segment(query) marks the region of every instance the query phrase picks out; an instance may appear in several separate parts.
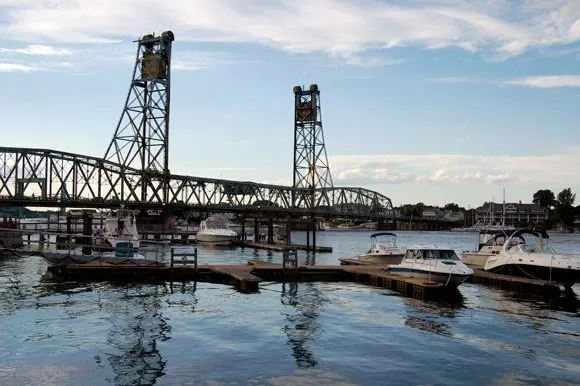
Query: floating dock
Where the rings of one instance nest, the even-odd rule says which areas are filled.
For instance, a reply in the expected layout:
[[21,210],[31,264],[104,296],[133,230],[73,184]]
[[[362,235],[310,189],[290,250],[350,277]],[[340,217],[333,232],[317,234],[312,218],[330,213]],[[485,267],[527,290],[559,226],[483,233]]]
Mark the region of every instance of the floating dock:
[[[517,292],[524,292],[545,295],[555,295],[561,292],[560,285],[555,283],[536,279],[521,277],[507,275],[489,272],[474,267],[470,267],[474,270],[474,274],[469,282],[480,284],[485,284],[495,288],[511,290]],[[372,266],[381,269],[386,268],[386,265],[363,261],[352,258],[342,258],[340,263],[345,265]]]
[[286,250],[293,249],[304,251],[314,251],[318,253],[332,253],[333,249],[332,247],[324,246],[301,245],[297,244],[276,244],[262,243],[244,240],[239,240],[241,241],[236,241],[236,244],[245,248],[250,248],[282,252]]
[[422,299],[437,298],[449,293],[449,289],[438,283],[429,282],[385,272],[377,266],[357,265],[305,265],[293,267],[265,262],[261,260],[249,260],[247,265],[192,265],[192,261],[182,262],[176,260],[173,265],[153,261],[149,264],[142,260],[138,262],[134,259],[127,259],[122,263],[108,263],[93,259],[89,261],[84,262],[49,265],[48,270],[52,275],[71,280],[94,281],[92,280],[121,281],[172,282],[199,281],[233,285],[239,292],[252,293],[259,292],[259,286],[262,281],[293,282],[357,282],[394,290],[405,296]]

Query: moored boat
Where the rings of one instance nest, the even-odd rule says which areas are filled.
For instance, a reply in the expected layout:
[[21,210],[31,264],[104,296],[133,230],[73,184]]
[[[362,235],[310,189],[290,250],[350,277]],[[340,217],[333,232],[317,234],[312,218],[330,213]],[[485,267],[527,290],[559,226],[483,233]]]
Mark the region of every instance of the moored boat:
[[196,234],[196,242],[209,245],[224,246],[231,245],[237,238],[237,233],[230,228],[226,218],[218,215],[215,215],[201,221],[199,230]]
[[453,249],[447,248],[442,248],[436,245],[427,245],[425,246],[412,246],[407,248],[403,260],[398,264],[393,264],[388,266],[385,271],[391,273],[412,277],[430,282],[440,283],[449,288],[455,288],[470,278],[474,273],[473,269],[469,268],[462,262]]
[[561,254],[549,245],[549,236],[545,230],[533,229],[521,229],[515,231],[507,238],[498,254],[489,257],[486,262],[484,270],[492,272],[558,283],[569,289],[580,280],[580,257],[576,255]]
[[359,260],[386,264],[397,264],[401,262],[405,254],[405,249],[397,246],[396,234],[389,232],[377,232],[370,235],[371,244],[369,249],[366,254],[357,256]]

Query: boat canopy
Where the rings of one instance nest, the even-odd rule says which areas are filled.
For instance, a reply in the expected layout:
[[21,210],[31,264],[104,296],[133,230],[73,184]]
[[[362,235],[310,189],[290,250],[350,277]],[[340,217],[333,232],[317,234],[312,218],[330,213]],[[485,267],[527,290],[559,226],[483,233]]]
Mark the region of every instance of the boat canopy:
[[529,234],[533,235],[537,237],[541,237],[545,239],[549,239],[549,235],[548,234],[544,229],[530,228],[528,229],[519,229],[513,232],[510,236],[512,238],[519,237],[522,235]]

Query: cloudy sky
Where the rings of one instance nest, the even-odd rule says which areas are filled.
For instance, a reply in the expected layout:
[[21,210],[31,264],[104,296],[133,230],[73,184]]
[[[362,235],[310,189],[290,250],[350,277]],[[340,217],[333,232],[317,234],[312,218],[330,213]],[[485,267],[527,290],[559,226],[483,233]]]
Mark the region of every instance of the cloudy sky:
[[48,148],[102,157],[112,137],[126,97],[136,50],[134,41],[144,34],[172,30],[176,37],[173,54],[170,162],[173,173],[291,185],[293,152],[293,85],[320,85],[325,140],[334,183],[338,186],[361,186],[381,192],[392,199],[394,205],[420,202],[437,205],[453,202],[472,207],[492,199],[501,201],[504,187],[507,200],[529,202],[537,189],[551,189],[556,193],[569,186],[576,192],[580,184],[580,75],[580,0],[231,0],[114,0],[0,0],[0,64],[3,146]]

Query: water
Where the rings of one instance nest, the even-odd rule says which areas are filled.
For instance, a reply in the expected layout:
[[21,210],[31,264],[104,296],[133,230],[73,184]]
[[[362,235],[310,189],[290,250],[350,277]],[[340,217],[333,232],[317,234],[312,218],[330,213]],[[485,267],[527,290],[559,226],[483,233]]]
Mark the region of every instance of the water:
[[[229,286],[207,283],[152,285],[122,285],[110,283],[56,283],[45,278],[46,265],[39,257],[0,260],[0,384],[5,385],[112,385],[158,384],[163,385],[304,385],[453,384],[491,385],[548,384],[580,384],[580,323],[577,300],[573,298],[547,299],[491,289],[483,285],[465,284],[458,288],[462,296],[443,302],[427,302],[398,296],[395,292],[354,283],[262,283],[260,294],[241,294]],[[302,263],[337,264],[340,257],[349,257],[368,250],[370,232],[319,232],[316,244],[334,246],[333,254],[299,255]],[[477,233],[427,232],[397,232],[400,245],[435,242],[461,251],[474,248]],[[200,263],[244,264],[250,257],[280,263],[281,253],[236,249],[215,249],[198,247]],[[563,252],[580,252],[580,235],[556,234],[552,236],[552,245]],[[294,242],[304,242],[304,234],[293,233]]]

